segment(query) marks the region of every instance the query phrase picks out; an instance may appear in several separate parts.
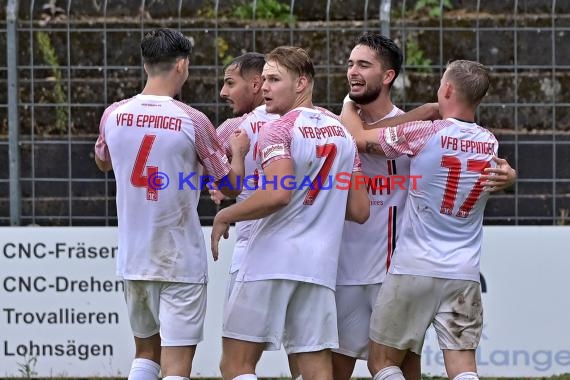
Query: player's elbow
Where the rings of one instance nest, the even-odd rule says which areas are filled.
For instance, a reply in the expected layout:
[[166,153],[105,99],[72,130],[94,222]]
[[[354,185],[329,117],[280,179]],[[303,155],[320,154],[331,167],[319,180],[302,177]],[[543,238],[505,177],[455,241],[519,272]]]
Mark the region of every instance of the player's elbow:
[[107,160],[103,161],[96,157],[95,160],[95,162],[98,168],[103,172],[108,172],[108,171],[112,170],[112,162],[109,160]]
[[367,192],[363,189],[365,188],[361,188],[357,190],[352,189],[347,203],[346,214],[345,219],[351,221],[361,224],[365,223],[368,219],[370,214],[370,203]]
[[370,214],[369,203],[368,204],[361,206],[357,208],[351,208],[347,210],[346,219],[347,220],[355,222],[359,224],[364,224],[368,219]]
[[272,197],[273,201],[273,206],[278,209],[287,206],[290,202],[291,201],[293,192],[289,190],[283,189],[279,189],[275,191],[274,192]]

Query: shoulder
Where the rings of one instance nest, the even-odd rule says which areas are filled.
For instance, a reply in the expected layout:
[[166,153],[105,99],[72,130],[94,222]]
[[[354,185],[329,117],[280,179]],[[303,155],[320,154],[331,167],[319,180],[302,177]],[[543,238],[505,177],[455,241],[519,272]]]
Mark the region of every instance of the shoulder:
[[186,116],[190,118],[191,121],[197,125],[202,126],[206,125],[208,126],[212,124],[209,118],[202,112],[182,102],[173,99],[172,102],[173,105],[181,110]]
[[334,119],[338,121],[340,121],[340,116],[327,109],[323,107],[317,106],[315,106],[315,109],[319,111],[320,111],[321,114],[327,117],[333,118]]

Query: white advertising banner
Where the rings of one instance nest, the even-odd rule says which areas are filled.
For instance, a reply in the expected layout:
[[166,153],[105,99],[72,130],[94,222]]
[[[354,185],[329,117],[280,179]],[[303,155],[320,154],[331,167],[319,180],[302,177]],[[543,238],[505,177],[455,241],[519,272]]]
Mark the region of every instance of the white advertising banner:
[[[51,228],[0,228],[0,377],[31,375],[42,377],[126,377],[135,350],[123,298],[123,284],[114,274],[117,246],[116,229],[95,227]],[[494,377],[541,377],[570,372],[570,328],[567,323],[570,312],[570,298],[567,293],[570,288],[570,229],[563,227],[485,227],[481,273],[484,279],[484,331],[477,357],[480,376]],[[198,347],[192,374],[197,377],[220,377],[218,366],[221,351],[220,336],[224,297],[234,237],[232,229],[230,239],[222,242],[220,262],[210,262],[209,270],[208,301],[204,340]],[[444,375],[442,355],[434,332],[429,330],[422,355],[423,372],[432,375]],[[263,377],[286,377],[289,373],[285,353],[281,352],[265,352],[258,366],[258,374]],[[369,377],[365,362],[358,362],[354,377]],[[210,228],[204,227],[208,250]]]

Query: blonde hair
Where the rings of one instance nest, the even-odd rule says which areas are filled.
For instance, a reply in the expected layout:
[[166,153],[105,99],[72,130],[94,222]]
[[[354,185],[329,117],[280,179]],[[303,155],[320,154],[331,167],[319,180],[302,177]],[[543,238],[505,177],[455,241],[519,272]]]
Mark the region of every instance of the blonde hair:
[[291,46],[281,46],[274,49],[266,55],[266,61],[274,61],[288,70],[300,76],[304,76],[312,82],[315,75],[315,72],[313,64],[307,52],[302,48]]
[[490,84],[489,69],[481,63],[467,60],[458,60],[447,63],[446,72],[447,79],[451,81],[460,94],[464,101],[471,105],[477,106],[486,94]]

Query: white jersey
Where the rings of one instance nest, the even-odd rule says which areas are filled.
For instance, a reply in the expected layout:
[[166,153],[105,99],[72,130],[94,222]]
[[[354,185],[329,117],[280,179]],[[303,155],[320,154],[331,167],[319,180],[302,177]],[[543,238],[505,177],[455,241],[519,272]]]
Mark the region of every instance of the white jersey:
[[197,283],[207,283],[207,265],[205,244],[197,211],[198,195],[200,191],[199,164],[203,165],[209,174],[217,180],[228,174],[230,170],[228,161],[219,144],[214,127],[204,114],[167,96],[138,95],[132,98],[114,104],[107,108],[101,120],[99,138],[95,147],[97,158],[104,160],[111,159],[116,181],[117,193],[116,197],[119,235],[118,245],[117,274],[125,279]]
[[[388,159],[383,156],[375,154],[360,153],[363,174],[371,179],[366,185],[370,201],[370,217],[363,225],[350,221],[345,221],[341,245],[341,249],[337,279],[337,285],[358,285],[375,284],[383,282],[395,248],[404,207],[407,197],[408,183],[407,179],[410,173],[410,158],[404,155],[393,159]],[[394,106],[391,112],[383,118],[390,118],[404,113]],[[398,181],[406,179],[401,186]]]
[[390,273],[416,275],[452,279],[479,281],[479,264],[482,236],[482,224],[485,205],[490,193],[482,188],[480,177],[484,169],[493,165],[492,157],[497,154],[498,142],[492,133],[476,124],[450,118],[431,122],[414,122],[382,130],[379,135],[379,141],[388,158],[405,154],[412,155],[410,172],[421,177],[410,188],[397,248],[390,269]]
[[[267,113],[264,105],[260,105],[251,112],[240,117],[228,119],[218,127],[217,132],[221,143],[227,155],[231,157],[231,148],[229,142],[229,138],[234,132],[240,128],[246,131],[250,140],[251,147],[244,160],[246,182],[241,193],[237,196],[237,203],[249,197],[257,186],[257,182],[258,173],[255,154],[257,146],[257,141],[260,129],[267,122],[279,118],[279,115]],[[234,273],[239,269],[250,235],[251,226],[255,220],[236,222],[236,240],[232,257],[232,262],[230,268],[230,273]]]
[[[360,171],[360,161],[353,139],[332,113],[320,109],[296,108],[277,120],[264,125],[258,140],[258,162],[262,169],[279,159],[292,159],[296,184],[290,203],[276,212],[258,221],[254,226],[242,267],[238,273],[238,281],[252,281],[268,279],[286,279],[313,283],[335,289],[337,268],[348,193],[347,184],[353,171]],[[259,187],[283,186],[294,187],[287,182],[272,184],[273,179],[261,176]],[[335,181],[340,176],[344,179],[343,190]]]

